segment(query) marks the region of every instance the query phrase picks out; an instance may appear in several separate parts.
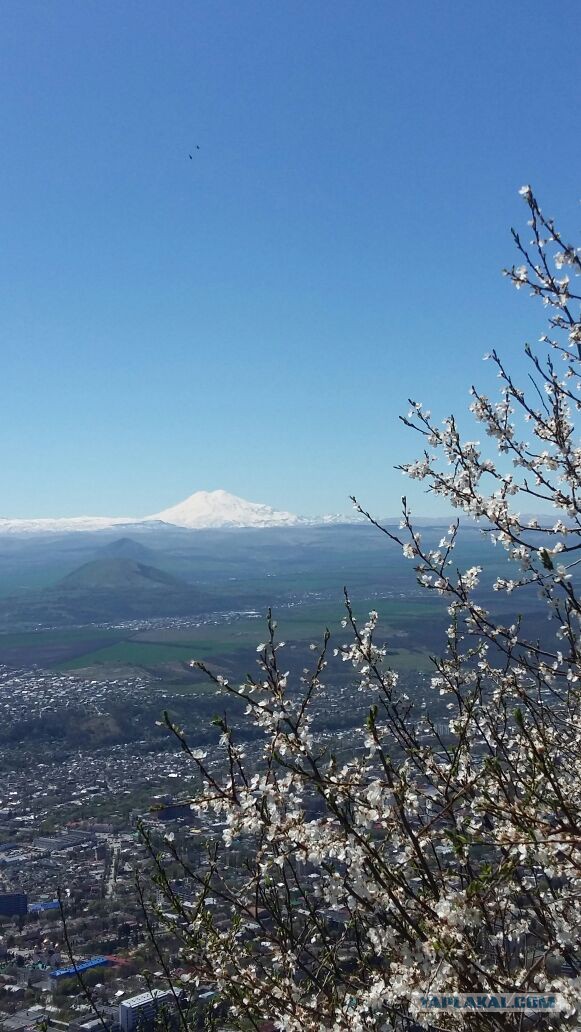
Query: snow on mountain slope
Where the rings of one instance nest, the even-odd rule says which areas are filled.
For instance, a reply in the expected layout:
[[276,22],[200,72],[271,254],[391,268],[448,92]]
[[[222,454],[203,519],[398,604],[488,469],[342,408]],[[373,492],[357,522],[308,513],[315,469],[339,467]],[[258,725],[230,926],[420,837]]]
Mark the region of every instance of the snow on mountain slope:
[[11,519],[0,518],[0,533],[66,533],[78,531],[93,531],[107,529],[114,526],[133,525],[138,521],[129,517],[72,517],[68,518]]
[[140,518],[128,517],[74,517],[66,518],[12,519],[0,518],[0,534],[45,534],[79,532],[91,532],[125,527],[129,530],[137,528],[152,529],[156,526],[170,525],[191,529],[247,527],[293,526],[308,522],[291,513],[278,511],[264,504],[250,502],[221,490],[210,492],[198,491],[184,501],[155,515]]
[[151,517],[173,525],[193,529],[229,527],[297,526],[303,522],[300,518],[290,512],[277,511],[264,504],[250,502],[222,490],[211,491],[198,491],[182,502]]

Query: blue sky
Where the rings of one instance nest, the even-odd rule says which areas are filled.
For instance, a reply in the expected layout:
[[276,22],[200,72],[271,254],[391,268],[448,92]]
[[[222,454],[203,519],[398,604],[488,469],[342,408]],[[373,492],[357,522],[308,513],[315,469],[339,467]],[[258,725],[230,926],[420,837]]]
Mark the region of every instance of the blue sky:
[[495,345],[521,369],[520,346],[543,331],[543,315],[498,272],[513,260],[509,226],[524,226],[527,211],[516,193],[523,182],[532,183],[544,207],[574,235],[579,229],[579,109],[569,90],[579,71],[580,6],[573,0],[551,8],[545,3],[346,2],[339,0],[112,2],[30,0],[0,6],[0,264],[2,367],[0,515],[148,514],[174,503],[196,490],[220,488],[302,514],[348,510],[352,491],[377,513],[395,512],[406,488],[418,514],[439,510],[391,468],[417,454],[419,445],[397,421],[411,394],[442,415],[466,409],[470,382],[495,386],[481,355]]

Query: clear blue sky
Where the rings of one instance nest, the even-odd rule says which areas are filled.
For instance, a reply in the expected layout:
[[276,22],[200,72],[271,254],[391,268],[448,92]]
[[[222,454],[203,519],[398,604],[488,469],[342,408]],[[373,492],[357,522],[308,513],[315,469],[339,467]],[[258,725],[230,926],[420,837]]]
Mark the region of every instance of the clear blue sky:
[[[581,7],[577,1],[506,3],[286,0],[255,1],[15,0],[0,5],[0,264],[2,367],[0,515],[146,514],[176,502],[194,490],[219,488],[301,513],[348,511],[347,495],[353,491],[378,512],[394,512],[407,483],[391,467],[419,450],[397,419],[411,393],[442,415],[466,408],[470,383],[492,377],[480,356],[494,345],[520,365],[519,346],[540,334],[542,314],[498,274],[513,259],[509,228],[527,221],[517,188],[530,181],[544,205],[574,236],[580,226],[580,128],[575,86],[580,70]],[[433,504],[417,496],[416,513],[436,511]]]

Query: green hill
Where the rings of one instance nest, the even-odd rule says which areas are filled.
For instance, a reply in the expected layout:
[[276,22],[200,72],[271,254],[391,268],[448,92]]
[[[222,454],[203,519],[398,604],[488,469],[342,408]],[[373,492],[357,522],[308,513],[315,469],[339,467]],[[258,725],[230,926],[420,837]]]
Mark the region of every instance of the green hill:
[[173,592],[190,591],[190,586],[180,579],[157,568],[130,558],[111,557],[99,559],[86,563],[63,578],[55,587],[59,592],[86,590],[132,592],[158,592],[165,589]]

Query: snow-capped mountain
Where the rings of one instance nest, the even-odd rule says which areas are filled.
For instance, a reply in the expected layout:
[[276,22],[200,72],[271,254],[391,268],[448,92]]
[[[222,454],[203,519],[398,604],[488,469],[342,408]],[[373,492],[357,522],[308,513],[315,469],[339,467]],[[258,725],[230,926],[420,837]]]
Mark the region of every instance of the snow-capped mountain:
[[149,518],[177,526],[193,529],[231,527],[250,527],[295,526],[305,521],[289,512],[275,510],[265,504],[250,502],[223,490],[209,491],[199,491],[189,496],[186,500]]
[[222,490],[212,492],[198,491],[184,501],[157,514],[145,517],[74,517],[66,518],[12,519],[0,518],[0,534],[7,533],[15,534],[89,532],[107,530],[112,528],[133,530],[137,528],[148,529],[170,525],[190,529],[295,526],[310,522],[289,512],[277,511],[265,504],[250,502]]

